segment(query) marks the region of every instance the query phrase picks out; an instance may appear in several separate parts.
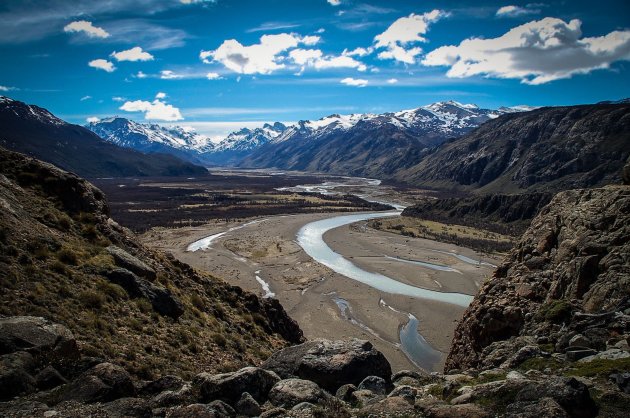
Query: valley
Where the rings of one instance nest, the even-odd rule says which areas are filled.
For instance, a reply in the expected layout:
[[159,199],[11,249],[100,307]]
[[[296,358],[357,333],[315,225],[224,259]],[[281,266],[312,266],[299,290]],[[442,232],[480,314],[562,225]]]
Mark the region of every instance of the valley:
[[[368,224],[369,218],[398,219],[401,210],[394,210],[346,215],[329,207],[330,213],[316,213],[245,217],[229,223],[222,219],[207,224],[176,228],[154,228],[142,235],[142,241],[148,246],[171,253],[178,259],[198,269],[210,272],[258,295],[278,298],[291,317],[296,320],[308,339],[350,337],[368,339],[388,358],[394,370],[414,368],[437,371],[442,368],[456,322],[480,286],[498,262],[498,256],[481,254],[469,249],[422,238],[411,238],[372,228]],[[331,198],[339,198],[346,193],[353,193],[367,200],[393,204],[402,209],[412,196],[418,198],[423,192],[419,190],[399,191],[378,181],[359,178],[325,178],[323,182],[290,186],[285,189],[324,193]],[[281,182],[282,177],[276,175],[273,182]]]

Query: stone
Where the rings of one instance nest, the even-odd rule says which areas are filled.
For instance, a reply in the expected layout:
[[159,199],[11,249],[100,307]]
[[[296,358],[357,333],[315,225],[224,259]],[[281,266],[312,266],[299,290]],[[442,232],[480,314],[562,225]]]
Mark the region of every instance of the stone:
[[351,397],[352,393],[356,391],[357,387],[355,385],[351,384],[346,384],[342,386],[341,386],[336,392],[335,396],[339,399],[345,402],[350,402],[352,398]]
[[150,418],[152,417],[152,410],[149,403],[146,399],[138,398],[122,398],[103,404],[103,409],[107,412],[109,416],[116,417],[127,417]]
[[293,408],[290,409],[293,411],[302,411],[309,412],[313,411],[316,407],[317,406],[313,404],[308,402],[301,402],[293,407]]
[[409,404],[414,405],[418,392],[416,388],[406,385],[400,385],[395,388],[389,393],[388,397],[399,397],[403,399],[409,403]]
[[267,410],[260,415],[260,418],[275,418],[286,417],[287,415],[287,410],[283,408],[279,407],[278,407]]
[[114,245],[110,245],[104,250],[114,258],[116,265],[132,272],[139,276],[152,280],[156,279],[156,274],[155,270],[139,259],[133,256],[126,251]]
[[47,390],[68,383],[67,379],[64,378],[53,366],[48,366],[41,370],[35,377],[35,381],[38,389],[43,390]]
[[190,384],[184,384],[180,389],[176,390],[167,390],[160,393],[154,396],[151,400],[154,406],[161,407],[166,407],[180,405],[184,404],[188,404],[192,402],[194,398],[192,389]]
[[566,418],[570,417],[567,413],[554,399],[546,397],[536,401],[526,402],[515,402],[508,405],[506,409],[506,415],[512,418],[539,418],[543,417],[548,418]]
[[567,360],[572,361],[577,361],[581,359],[589,357],[593,357],[598,352],[592,349],[582,348],[571,348],[573,349],[568,349],[565,353]]
[[161,393],[165,391],[175,391],[181,389],[185,383],[182,378],[172,375],[166,375],[145,384],[141,386],[138,392],[141,395],[155,395]]
[[224,402],[220,400],[216,400],[209,403],[208,405],[215,410],[220,417],[236,417],[236,412],[231,406]]
[[616,349],[612,349],[601,352],[592,354],[588,356],[585,356],[579,359],[579,363],[587,363],[596,360],[615,360],[627,358],[630,358],[630,352],[624,350]]
[[358,387],[358,390],[369,390],[376,394],[381,395],[386,395],[389,391],[390,386],[383,378],[376,376],[369,376],[362,380]]
[[217,410],[209,405],[205,404],[193,404],[185,406],[172,409],[168,415],[169,418],[226,418],[229,416],[220,414]]
[[307,402],[316,404],[324,400],[329,396],[314,382],[301,379],[291,378],[277,382],[273,387],[269,393],[269,400],[273,405],[289,409],[302,402]]
[[416,408],[420,410],[424,415],[433,418],[491,418],[493,415],[489,411],[478,405],[474,404],[451,405],[433,401],[424,401],[416,404]]
[[87,403],[98,402],[106,402],[125,397],[133,397],[135,394],[135,388],[128,372],[121,367],[110,363],[101,363],[88,370],[76,379],[67,385],[61,388],[61,400],[74,400]]
[[261,410],[260,405],[256,401],[248,392],[244,392],[239,400],[235,406],[236,412],[240,415],[251,417],[259,416],[261,414]]
[[591,397],[587,386],[583,383],[574,378],[568,378],[552,377],[542,381],[528,384],[517,393],[515,400],[521,402],[536,402],[543,398],[551,398],[561,406],[571,417],[582,418],[588,418],[595,417],[598,411],[598,407]]
[[275,372],[283,378],[297,377],[315,382],[321,387],[332,393],[345,384],[351,384],[358,385],[366,376],[377,376],[389,381],[391,374],[391,366],[383,354],[374,348],[370,342],[356,339],[337,341],[318,339],[298,345],[285,348],[275,353],[260,366]]
[[571,338],[568,344],[568,347],[581,347],[592,348],[591,345],[591,341],[583,335],[581,334],[577,334]]
[[366,406],[359,411],[359,416],[372,417],[379,417],[383,416],[386,417],[391,416],[395,417],[399,416],[403,417],[408,416],[415,416],[413,405],[406,400],[400,397],[388,397],[380,401]]
[[52,322],[40,317],[22,316],[0,318],[0,355],[12,353],[19,351],[26,351],[38,357],[44,357],[47,363],[53,363],[76,360],[80,355],[76,341],[72,333],[67,327]]
[[611,380],[618,386],[620,390],[627,394],[630,394],[630,373],[626,372],[622,373],[610,374],[610,380]]
[[378,402],[384,398],[384,396],[376,394],[369,390],[358,390],[353,392],[351,396],[351,404],[360,407],[364,407],[368,405],[373,404]]
[[264,403],[267,399],[268,393],[275,384],[281,380],[276,373],[257,367],[246,367],[235,372],[213,375],[206,373],[201,373],[194,378],[192,383],[193,389],[199,393],[202,401],[208,402],[217,399],[222,400],[230,404],[235,404],[240,398],[243,392],[248,392],[258,403]]
[[0,366],[0,402],[9,400],[16,396],[31,393],[35,391],[37,385],[35,379],[23,369],[19,368],[5,368],[4,366]]
[[184,308],[180,301],[175,297],[169,289],[159,287],[146,280],[139,277],[129,270],[122,268],[117,268],[112,270],[108,270],[102,273],[108,280],[122,287],[128,293],[130,297],[139,297],[146,298],[151,304],[154,310],[163,316],[167,316],[176,319],[183,314]]
[[514,368],[518,366],[528,359],[539,356],[542,352],[538,346],[528,345],[519,349],[509,360],[504,363],[501,367],[506,368]]

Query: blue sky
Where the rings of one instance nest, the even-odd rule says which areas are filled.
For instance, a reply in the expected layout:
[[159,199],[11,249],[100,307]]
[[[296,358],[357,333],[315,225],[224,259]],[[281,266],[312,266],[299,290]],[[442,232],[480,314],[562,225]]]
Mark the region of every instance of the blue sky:
[[474,2],[322,0],[281,1],[193,0],[24,1],[4,0],[0,6],[0,94],[45,107],[70,122],[85,124],[86,119],[120,115],[136,120],[193,126],[200,132],[218,136],[240,126],[253,126],[269,121],[293,121],[318,118],[333,113],[383,112],[417,107],[432,102],[451,99],[490,108],[520,104],[553,105],[586,103],[630,97],[630,4],[626,1],[561,1],[540,3],[503,1]]

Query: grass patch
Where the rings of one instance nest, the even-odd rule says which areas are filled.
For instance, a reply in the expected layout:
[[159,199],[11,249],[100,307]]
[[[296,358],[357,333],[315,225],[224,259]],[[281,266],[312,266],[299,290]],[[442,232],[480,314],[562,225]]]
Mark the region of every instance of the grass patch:
[[573,363],[571,368],[566,373],[571,376],[594,377],[603,377],[608,378],[609,375],[616,372],[627,372],[630,368],[630,358],[625,358],[621,359],[599,359],[588,362],[579,362]]
[[554,323],[559,323],[564,322],[570,318],[572,310],[570,303],[564,300],[554,300],[549,302],[542,305],[539,310],[537,314],[538,317],[546,321]]

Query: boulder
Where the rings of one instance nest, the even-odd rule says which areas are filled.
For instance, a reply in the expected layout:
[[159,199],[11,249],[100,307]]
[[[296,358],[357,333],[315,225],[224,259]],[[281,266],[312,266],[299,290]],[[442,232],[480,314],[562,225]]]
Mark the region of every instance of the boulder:
[[419,416],[426,416],[430,418],[489,418],[493,416],[489,411],[479,405],[473,404],[450,405],[435,401],[429,400],[418,402],[416,406],[424,415]]
[[128,372],[121,367],[110,363],[101,363],[88,370],[69,384],[61,388],[60,400],[74,400],[87,403],[98,402],[106,402],[125,397],[133,397],[135,394],[135,388]]
[[353,392],[351,396],[351,404],[360,407],[364,407],[368,405],[374,404],[378,402],[384,398],[384,396],[376,394],[369,390],[366,389],[362,390],[358,390]]
[[376,403],[366,406],[359,411],[359,416],[372,417],[386,417],[391,416],[398,417],[415,416],[413,405],[401,397],[388,397]]
[[317,384],[311,381],[294,378],[278,381],[273,387],[269,393],[269,400],[273,405],[289,409],[298,404],[304,402],[308,402],[313,404],[317,404],[326,399],[329,395],[322,390]]
[[214,407],[208,404],[191,404],[186,406],[173,409],[168,415],[169,418],[229,418],[235,416],[225,414],[218,410]]
[[17,368],[5,368],[4,366],[0,366],[0,402],[9,400],[16,396],[34,392],[37,385],[35,379],[23,369]]
[[538,418],[542,417],[549,418],[568,418],[569,416],[565,410],[552,398],[543,398],[539,400],[528,402],[515,402],[507,406],[506,411],[506,415],[513,418]]
[[336,392],[335,396],[339,399],[346,402],[350,402],[352,398],[351,397],[352,393],[356,391],[357,389],[356,385],[350,384],[346,384],[342,386],[336,391]]
[[283,418],[287,416],[287,410],[283,408],[279,407],[277,407],[268,410],[264,412],[260,415],[260,418],[278,418],[283,417]]
[[165,391],[175,391],[181,389],[185,383],[182,378],[172,375],[166,375],[145,384],[140,387],[138,391],[139,395],[155,395],[161,393]]
[[175,297],[169,289],[156,286],[150,282],[137,276],[135,273],[123,268],[117,268],[112,270],[108,270],[102,273],[108,280],[120,286],[128,293],[130,297],[140,297],[148,299],[155,311],[162,315],[171,317],[176,319],[183,314],[184,308],[180,301]]
[[275,372],[283,378],[297,377],[315,382],[321,387],[333,393],[341,386],[345,384],[352,384],[357,385],[365,378],[369,376],[377,376],[389,381],[391,374],[391,366],[383,354],[374,348],[370,342],[356,339],[337,341],[318,339],[295,346],[285,348],[273,354],[261,367]]
[[26,351],[48,363],[54,363],[75,360],[80,356],[76,341],[72,333],[67,327],[52,322],[40,317],[22,316],[13,316],[15,317],[0,318],[0,354],[7,354],[19,351]]
[[415,404],[416,397],[418,392],[416,388],[406,385],[400,385],[395,388],[387,397],[398,397],[403,399],[412,405]]
[[119,247],[111,245],[104,250],[114,258],[116,265],[132,272],[139,276],[152,280],[156,279],[156,274],[155,270],[139,259],[133,256]]
[[166,390],[154,396],[151,400],[154,406],[161,407],[166,407],[191,403],[194,400],[194,396],[192,388],[190,384],[184,384],[182,387],[176,390]]
[[619,373],[611,374],[610,376],[610,380],[614,382],[618,386],[620,390],[627,394],[630,394],[630,373],[626,372],[624,373]]
[[247,367],[235,372],[213,375],[206,373],[201,373],[194,378],[192,384],[194,390],[198,392],[201,400],[205,402],[216,400],[222,400],[230,404],[235,404],[241,397],[244,392],[248,392],[257,402],[264,403],[267,399],[268,394],[271,389],[280,379],[275,373],[258,367]]
[[152,410],[149,403],[146,399],[138,398],[122,398],[103,404],[103,409],[107,412],[108,416],[115,417],[126,417],[149,418],[153,417]]
[[515,399],[520,402],[536,402],[543,398],[551,398],[561,406],[571,417],[582,418],[588,418],[595,417],[598,411],[598,407],[591,397],[587,386],[574,378],[566,378],[554,377],[538,382],[530,383],[518,392]]
[[248,417],[253,417],[261,415],[261,409],[258,403],[248,392],[244,392],[239,400],[235,406],[236,412],[240,415]]
[[369,376],[362,380],[358,387],[358,390],[364,390],[366,389],[371,391],[376,394],[381,395],[386,395],[389,391],[391,384],[390,384],[382,378],[377,376]]
[[38,389],[43,390],[48,390],[69,382],[52,366],[48,366],[35,375],[35,381]]
[[593,353],[578,360],[581,363],[587,363],[596,360],[615,360],[622,359],[630,357],[630,352],[624,350],[616,349],[611,349],[601,352],[597,353]]

